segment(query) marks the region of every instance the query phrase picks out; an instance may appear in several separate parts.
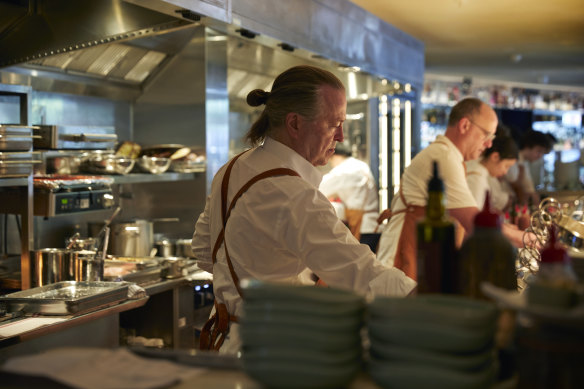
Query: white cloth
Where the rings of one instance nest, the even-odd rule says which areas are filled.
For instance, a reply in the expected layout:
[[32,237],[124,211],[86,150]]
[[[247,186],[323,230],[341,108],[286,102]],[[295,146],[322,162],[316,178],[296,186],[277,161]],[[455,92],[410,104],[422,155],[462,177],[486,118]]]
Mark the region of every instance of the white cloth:
[[378,193],[374,178],[368,165],[364,162],[356,158],[349,157],[324,175],[319,187],[320,191],[328,198],[335,195],[339,197],[346,209],[365,210],[360,230],[361,233],[370,233],[374,232],[377,226],[377,217],[379,216]]
[[[378,262],[368,246],[359,244],[344,224],[338,219],[330,202],[318,189],[322,173],[293,150],[268,137],[262,145],[242,155],[233,166],[227,198],[229,203],[236,192],[254,176],[272,168],[285,167],[296,171],[302,177],[286,176],[273,177],[258,181],[239,199],[232,211],[226,227],[225,237],[234,269],[240,280],[249,279],[296,284],[315,284],[307,275],[314,271],[328,286],[352,290],[358,293],[403,296],[409,293],[417,284],[400,270],[385,267]],[[242,301],[234,285],[226,260],[223,244],[218,252],[216,265],[212,266],[212,248],[221,230],[221,183],[226,167],[222,166],[213,180],[211,193],[205,207],[196,224],[192,247],[200,268],[213,273],[214,294],[225,303],[229,312],[238,316],[242,314]],[[237,323],[232,323],[230,332],[220,352],[225,353],[237,352],[240,346]]]
[[[465,177],[464,159],[460,151],[449,139],[442,135],[438,135],[433,143],[417,154],[403,174],[400,184],[406,201],[411,205],[426,206],[428,197],[428,184],[433,172],[433,161],[437,161],[439,176],[444,181],[446,209],[473,207],[477,206],[476,202],[468,187]],[[403,225],[405,214],[402,212],[391,217],[388,225],[384,230],[381,236],[377,254],[378,259],[385,265],[393,266],[395,254]],[[406,208],[397,192],[392,201],[391,209],[394,213]]]

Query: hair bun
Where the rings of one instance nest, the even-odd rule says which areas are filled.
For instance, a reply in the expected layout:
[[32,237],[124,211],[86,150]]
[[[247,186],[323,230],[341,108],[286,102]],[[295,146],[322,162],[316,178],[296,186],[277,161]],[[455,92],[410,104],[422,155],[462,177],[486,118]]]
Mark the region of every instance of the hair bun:
[[265,104],[270,94],[271,93],[260,89],[255,89],[248,93],[246,100],[248,105],[255,107],[260,105]]

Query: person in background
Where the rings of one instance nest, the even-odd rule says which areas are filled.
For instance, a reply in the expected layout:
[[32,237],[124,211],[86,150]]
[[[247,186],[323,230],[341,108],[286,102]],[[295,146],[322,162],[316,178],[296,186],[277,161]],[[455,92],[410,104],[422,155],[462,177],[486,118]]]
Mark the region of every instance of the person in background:
[[313,272],[330,287],[341,288],[361,294],[405,296],[415,288],[416,283],[399,270],[383,266],[367,246],[360,244],[337,216],[330,201],[318,189],[322,176],[316,167],[325,165],[333,155],[336,143],[344,141],[343,126],[346,116],[346,91],[341,81],[330,72],[313,66],[295,66],[277,76],[270,92],[257,89],[248,93],[247,102],[252,107],[265,105],[263,112],[245,137],[254,147],[235,157],[220,169],[215,176],[204,210],[197,220],[191,246],[200,268],[213,274],[215,306],[201,333],[201,348],[218,350],[222,353],[236,353],[241,345],[237,321],[242,312],[242,294],[238,280],[246,279],[293,284],[314,285]]
[[[492,146],[498,123],[497,115],[491,107],[476,98],[468,97],[458,102],[451,110],[445,134],[437,136],[434,142],[416,155],[403,174],[399,191],[395,196],[392,202],[389,222],[381,236],[377,255],[381,263],[401,269],[411,278],[416,279],[417,275],[416,256],[416,224],[424,215],[428,197],[427,185],[431,175],[433,162],[437,160],[439,174],[444,183],[447,212],[464,230],[460,236],[472,233],[474,217],[480,211],[466,181],[464,161],[477,159],[484,150]],[[522,244],[523,234],[514,229],[503,226],[503,231],[514,245],[518,247]]]
[[497,134],[495,138],[492,142],[492,146],[485,150],[479,159],[466,161],[466,178],[469,188],[475,199],[478,207],[485,203],[486,191],[490,192],[491,207],[499,212],[503,212],[511,205],[511,200],[508,194],[502,187],[499,178],[505,175],[510,167],[514,165],[517,161],[519,153],[516,143],[512,137],[501,131],[497,130]]
[[520,147],[518,163],[510,168],[505,177],[506,180],[512,190],[511,195],[515,197],[518,204],[523,205],[534,204],[538,204],[540,200],[539,196],[535,189],[529,165],[542,159],[544,155],[550,152],[553,148],[552,137],[539,131],[529,130],[522,135],[520,142]]
[[[344,217],[353,235],[359,240],[362,233],[372,233],[376,231],[379,212],[378,199],[378,193],[374,178],[369,166],[364,162],[352,156],[350,147],[342,143],[336,143],[335,153],[331,158],[329,163],[332,168],[328,173],[324,175],[319,187],[321,192],[334,203],[338,201],[342,204]],[[343,216],[337,212],[338,216],[343,220]]]

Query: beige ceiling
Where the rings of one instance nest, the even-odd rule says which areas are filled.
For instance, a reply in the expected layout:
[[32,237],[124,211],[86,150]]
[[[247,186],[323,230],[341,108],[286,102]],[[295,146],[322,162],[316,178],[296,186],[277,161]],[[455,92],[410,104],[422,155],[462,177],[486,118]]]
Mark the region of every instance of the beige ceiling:
[[390,24],[420,40],[425,44],[426,73],[436,75],[456,75],[526,83],[533,83],[573,87],[584,92],[584,0],[363,0],[350,0],[355,4],[376,15]]

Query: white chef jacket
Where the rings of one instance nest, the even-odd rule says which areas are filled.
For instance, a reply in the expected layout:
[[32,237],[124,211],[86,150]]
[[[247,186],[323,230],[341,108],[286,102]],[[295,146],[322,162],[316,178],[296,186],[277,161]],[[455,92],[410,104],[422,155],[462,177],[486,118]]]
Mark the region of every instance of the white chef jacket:
[[[228,204],[239,189],[254,176],[272,168],[285,167],[296,171],[301,177],[281,176],[264,179],[257,182],[238,200],[227,223],[225,239],[234,269],[240,280],[253,279],[294,284],[315,284],[307,275],[313,271],[329,286],[352,290],[362,294],[371,294],[405,296],[417,285],[399,269],[385,267],[378,262],[368,246],[360,244],[336,215],[331,203],[318,189],[322,174],[304,158],[288,147],[268,137],[264,144],[242,155],[233,166],[228,191]],[[240,316],[242,312],[242,301],[234,285],[226,260],[223,244],[218,252],[216,265],[212,266],[212,249],[221,230],[221,182],[227,166],[223,166],[214,178],[210,195],[207,199],[206,205],[196,224],[192,244],[194,254],[198,259],[199,267],[213,274],[214,294],[225,303],[230,314]],[[220,350],[221,354],[237,352],[240,346],[238,323],[231,323],[229,335]]]
[[364,213],[360,230],[361,233],[370,233],[374,232],[377,226],[377,217],[379,216],[378,193],[374,178],[368,165],[364,162],[356,158],[348,157],[344,161],[324,175],[319,187],[320,191],[328,198],[335,195],[339,197],[346,209],[364,210]]
[[[406,202],[411,205],[426,206],[428,198],[428,183],[433,173],[433,161],[437,161],[439,176],[444,181],[446,209],[473,207],[477,206],[476,202],[468,187],[465,176],[465,169],[463,156],[456,146],[446,137],[438,134],[435,141],[415,156],[410,165],[404,172],[400,183]],[[404,211],[391,217],[390,221],[382,233],[377,253],[378,258],[384,265],[393,266],[395,255],[405,216]],[[405,208],[399,194],[395,194],[390,208],[394,213]]]

